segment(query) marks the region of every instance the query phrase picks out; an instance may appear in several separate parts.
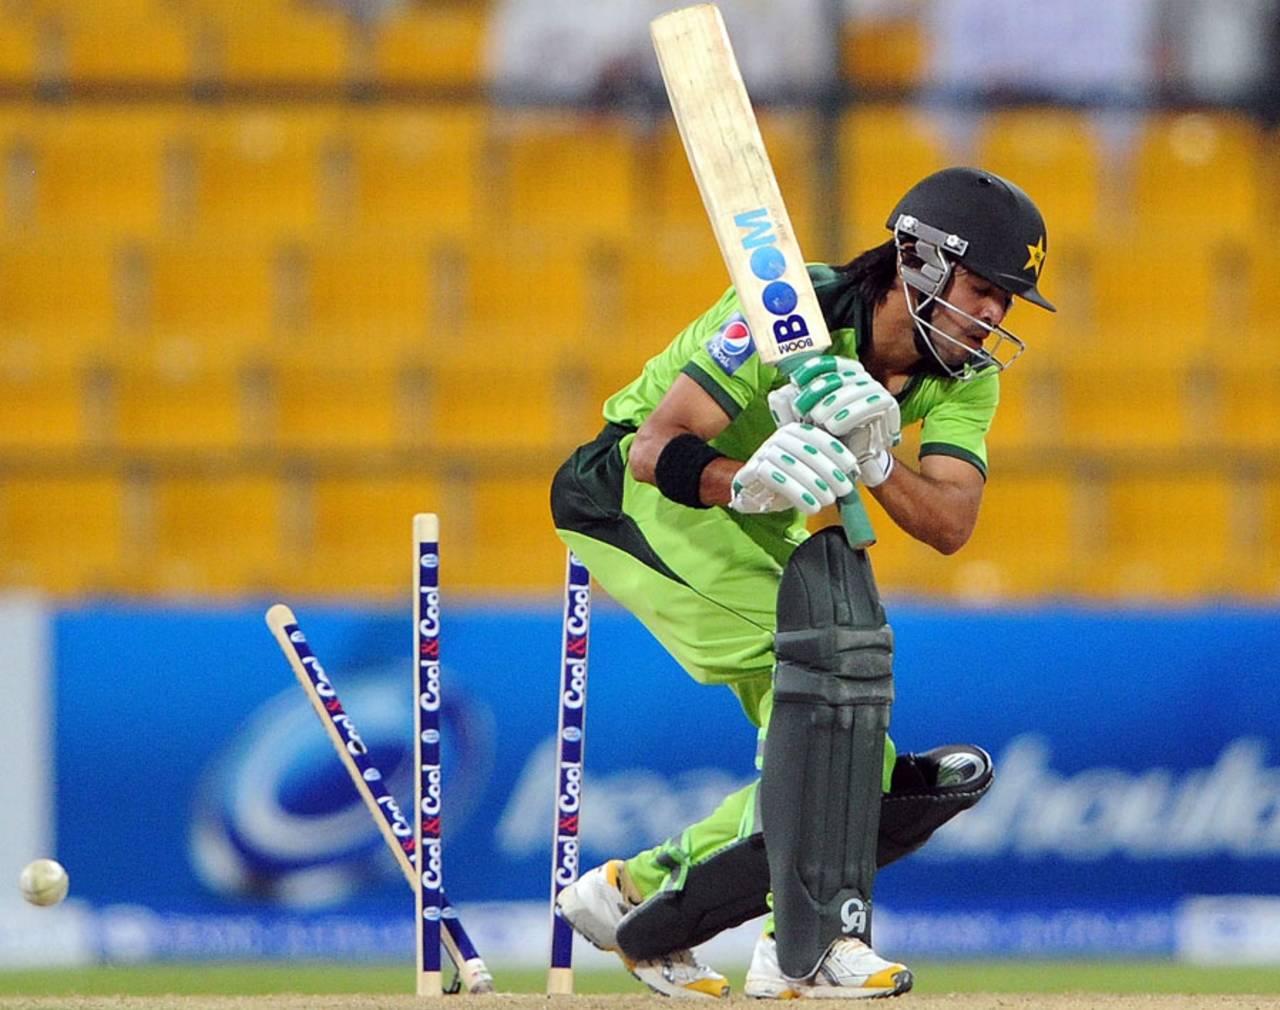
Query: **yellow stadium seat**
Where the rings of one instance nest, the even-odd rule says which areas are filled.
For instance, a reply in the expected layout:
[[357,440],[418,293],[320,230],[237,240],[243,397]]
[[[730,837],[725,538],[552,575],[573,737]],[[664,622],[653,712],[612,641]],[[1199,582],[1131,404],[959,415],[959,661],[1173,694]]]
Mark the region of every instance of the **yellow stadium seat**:
[[147,12],[119,10],[97,3],[66,4],[61,14],[54,16],[61,32],[62,48],[60,65],[53,76],[75,84],[94,83],[179,83],[191,80],[195,51],[195,34],[191,25],[160,5],[153,5]]
[[0,79],[7,81],[28,82],[36,79],[41,62],[41,48],[39,44],[39,26],[36,19],[28,17],[17,17],[7,14],[0,22]]
[[36,589],[57,594],[112,591],[121,588],[120,572],[126,555],[124,483],[117,474],[95,471],[49,475],[21,476],[11,472],[0,478],[0,579],[6,586]]
[[0,450],[19,452],[82,448],[101,435],[92,426],[92,374],[89,369],[49,354],[47,348],[32,340],[0,342]]
[[150,484],[148,553],[141,563],[141,580],[145,590],[170,595],[203,596],[208,593],[263,595],[276,589],[280,566],[285,495],[280,480],[273,475],[224,473],[192,474],[158,474]]
[[[811,113],[762,109],[757,113],[761,132],[793,226],[802,248],[811,259],[822,259],[817,242],[821,239],[816,171],[818,164],[816,121]],[[655,132],[654,138],[637,149],[644,180],[639,199],[651,208],[665,228],[688,232],[691,236],[711,235],[708,219],[681,140],[674,124],[663,123]],[[651,228],[642,233],[646,243],[653,241]]]
[[715,304],[730,284],[724,261],[708,227],[702,234],[682,241],[670,232],[663,232],[663,241],[627,250],[620,264],[620,295],[617,307],[612,306],[595,319],[594,325],[603,337],[584,350],[589,359],[632,363],[636,368],[662,349],[691,322]]
[[1076,567],[1080,586],[1090,593],[1139,599],[1184,599],[1207,593],[1221,593],[1223,572],[1231,551],[1232,488],[1228,480],[1212,474],[1184,473],[1147,476],[1114,476],[1107,491],[1106,536],[1088,554],[1091,563]]
[[530,473],[503,473],[481,476],[467,482],[461,493],[468,507],[465,518],[456,519],[453,525],[463,524],[455,536],[460,543],[454,548],[446,538],[442,519],[442,573],[448,563],[448,585],[459,589],[490,593],[544,591],[563,578],[565,546],[555,535],[549,507],[551,468]]
[[276,445],[287,450],[307,450],[319,453],[390,450],[411,440],[417,428],[412,391],[406,388],[399,370],[383,364],[361,360],[357,353],[353,358],[318,361],[283,356],[273,367],[275,415],[272,431]]
[[[1251,254],[1247,257],[1248,283],[1247,303],[1248,314],[1245,324],[1256,339],[1256,348],[1274,360],[1280,360],[1280,342],[1274,337],[1276,321],[1280,316],[1280,258],[1255,245],[1248,246]],[[1277,174],[1280,175],[1280,133],[1278,133],[1274,158]],[[1277,210],[1273,220],[1280,221],[1280,192],[1272,196],[1277,202]]]
[[236,84],[258,82],[270,84],[307,82],[336,83],[349,79],[352,72],[352,30],[348,19],[335,8],[296,3],[287,8],[273,8],[270,4],[247,17],[235,14],[236,4],[216,5],[206,23],[213,39],[214,55],[211,77],[215,80]]
[[1221,337],[1222,312],[1230,308],[1221,298],[1222,264],[1217,246],[1180,245],[1175,247],[1144,241],[1140,235],[1135,242],[1097,244],[1089,259],[1089,277],[1092,293],[1089,316],[1071,325],[1079,325],[1078,336],[1055,350],[1068,351],[1072,360],[1114,364],[1188,364],[1202,357]]
[[36,174],[35,147],[31,127],[34,112],[30,106],[7,104],[0,106],[0,164],[4,171],[3,184],[0,184],[0,234],[7,236],[29,232],[34,221],[36,196]]
[[924,71],[930,46],[922,21],[909,6],[903,6],[898,16],[870,18],[863,22],[851,16],[844,20],[841,38],[841,60],[843,76],[847,79],[872,85],[904,87],[918,84]]
[[486,4],[440,2],[436,3],[404,5],[382,21],[377,30],[374,55],[374,76],[378,81],[397,84],[476,84],[482,79],[481,63],[488,13]]
[[1272,596],[1280,592],[1280,478],[1273,476],[1262,481],[1260,508],[1250,517],[1258,521],[1257,539],[1262,547],[1257,553],[1256,564],[1261,573],[1259,589]]
[[280,584],[286,591],[316,594],[352,594],[403,601],[411,591],[411,520],[416,512],[435,511],[441,515],[441,576],[451,586],[458,575],[455,546],[459,526],[447,508],[460,491],[452,480],[447,486],[436,476],[398,473],[391,475],[375,472],[317,477],[306,496],[308,518],[290,541]]
[[523,230],[554,238],[563,235],[618,239],[643,237],[642,223],[637,218],[636,135],[626,119],[523,112],[494,118],[492,170],[497,173],[495,198],[489,203],[493,226],[505,232]]
[[353,163],[354,215],[357,226],[368,231],[402,233],[409,235],[463,235],[476,225],[484,193],[481,188],[485,126],[485,113],[473,106],[453,106],[434,108],[371,107],[349,125]]
[[1280,360],[1256,360],[1251,357],[1236,359],[1224,355],[1224,359],[1211,372],[1216,394],[1216,424],[1208,437],[1220,445],[1274,451],[1280,448]]
[[338,113],[330,108],[283,109],[262,107],[203,111],[194,119],[195,205],[196,224],[202,231],[224,238],[240,235],[279,236],[308,236],[323,226],[336,212],[336,184],[326,162],[336,148]]
[[121,360],[116,379],[116,441],[126,450],[234,450],[246,442],[246,431],[244,378],[239,369],[191,340],[178,338],[154,344]]
[[1212,388],[1208,378],[1197,370],[1154,363],[1150,366],[1103,369],[1089,364],[1067,365],[1061,369],[1060,436],[1064,444],[1083,450],[1097,449],[1114,450],[1174,449],[1208,442],[1208,433],[1201,423],[1211,405]]
[[985,487],[978,524],[970,541],[956,556],[944,559],[955,568],[950,577],[951,591],[962,596],[1021,597],[1061,592],[1066,584],[1066,574],[1076,550],[1073,536],[1080,525],[1076,515],[1079,497],[1073,476],[1067,473],[1014,473],[997,471]]
[[1225,114],[1193,113],[1155,116],[1148,123],[1139,146],[1135,198],[1137,240],[1142,243],[1175,242],[1177,251],[1220,238],[1247,240],[1256,237],[1262,205],[1261,138],[1258,127],[1244,117]]
[[520,356],[528,351],[514,350],[510,357],[495,357],[491,347],[485,357],[476,356],[469,362],[440,364],[432,370],[427,395],[426,448],[455,452],[481,451],[494,453],[496,458],[507,458],[514,452],[525,454],[550,451],[571,446],[581,440],[581,428],[566,422],[566,416],[579,417],[573,406],[582,390],[570,388],[572,374]]
[[41,231],[63,234],[101,233],[134,237],[153,236],[173,221],[172,184],[170,157],[184,113],[170,107],[73,105],[41,109],[34,117],[29,130],[34,154],[34,222]]
[[[95,0],[92,6],[94,15],[124,19],[140,18],[167,12],[171,13],[186,10],[192,0]],[[21,6],[24,12],[39,16],[64,17],[79,14],[82,5],[72,0],[22,0]]]
[[[450,250],[440,250],[435,269],[446,271],[437,283],[440,301],[435,307],[437,324],[430,352],[432,357],[455,360],[473,357],[477,340],[490,349],[509,346],[511,355],[538,363],[556,361],[583,346],[588,327],[599,324],[591,312],[594,248],[546,240],[513,241],[500,237],[485,237],[458,247],[461,258],[453,265],[447,260]],[[448,272],[457,269],[457,278],[450,278]]]
[[948,159],[941,131],[924,115],[906,107],[880,105],[862,107],[843,114],[838,137],[845,243],[850,253],[879,244],[892,237],[885,226],[890,212],[907,189],[925,175],[947,166]]
[[187,340],[199,345],[204,355],[232,362],[265,354],[282,296],[286,262],[285,253],[269,242],[252,240],[224,241],[212,240],[160,242],[146,249],[148,310],[139,324],[154,341]]
[[35,340],[49,354],[70,361],[86,361],[90,356],[105,357],[111,354],[111,343],[119,328],[117,305],[117,276],[121,269],[122,252],[112,243],[35,239],[4,244],[0,251],[0,344],[15,340]]
[[373,238],[348,242],[317,243],[307,251],[303,331],[289,344],[305,354],[351,355],[361,360],[387,363],[426,355],[428,336],[435,322],[432,318],[434,283],[432,261],[425,242],[390,241]]
[[978,143],[977,164],[1012,181],[1032,197],[1045,219],[1051,251],[1061,237],[1090,238],[1096,235],[1099,223],[1099,190],[1100,158],[1089,117],[1083,113],[1045,108],[996,111],[985,120]]

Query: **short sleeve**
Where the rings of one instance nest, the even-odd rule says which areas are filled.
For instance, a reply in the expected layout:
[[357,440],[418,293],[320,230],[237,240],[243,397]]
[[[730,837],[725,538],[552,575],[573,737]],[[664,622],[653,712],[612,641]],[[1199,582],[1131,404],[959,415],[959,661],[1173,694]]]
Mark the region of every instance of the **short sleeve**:
[[923,416],[919,456],[946,455],[965,460],[977,468],[985,479],[987,475],[987,459],[986,436],[991,426],[999,399],[999,373],[994,368],[982,373],[969,382],[955,382],[946,395]]

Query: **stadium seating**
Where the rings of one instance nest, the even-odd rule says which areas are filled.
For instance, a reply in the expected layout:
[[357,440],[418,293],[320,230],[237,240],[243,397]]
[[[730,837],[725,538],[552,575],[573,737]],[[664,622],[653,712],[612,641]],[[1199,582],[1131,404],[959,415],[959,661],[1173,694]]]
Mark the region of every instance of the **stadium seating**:
[[347,117],[345,129],[352,150],[353,226],[372,234],[389,233],[410,236],[465,236],[477,227],[485,192],[482,186],[485,163],[486,113],[474,106],[418,107],[372,107]]
[[1205,441],[1208,431],[1204,422],[1211,416],[1213,389],[1204,373],[1154,360],[1148,365],[1105,370],[1090,362],[1067,365],[1060,370],[1061,395],[1057,443],[1084,452],[1171,450]]
[[321,457],[345,453],[390,450],[409,442],[421,422],[421,405],[415,415],[412,388],[407,388],[398,370],[383,363],[363,361],[356,349],[348,360],[311,360],[304,356],[286,356],[272,366],[272,406],[269,428],[272,443],[284,451],[310,451]]
[[144,266],[142,305],[135,324],[139,340],[162,343],[175,340],[189,341],[201,347],[202,353],[231,363],[264,357],[267,342],[291,304],[286,294],[290,287],[289,251],[267,241],[251,239],[209,240],[174,240],[147,245],[142,251]]
[[438,330],[444,337],[450,329],[445,321],[434,318],[437,295],[432,252],[425,241],[412,239],[398,241],[374,238],[315,243],[303,251],[301,302],[296,323],[277,347],[284,354],[313,360],[338,362],[350,355],[361,362],[390,364],[430,355],[430,342]]
[[1153,116],[1146,125],[1138,151],[1134,203],[1137,234],[1142,242],[1171,241],[1184,248],[1223,239],[1248,240],[1256,231],[1263,205],[1261,184],[1263,154],[1259,129],[1244,118],[1225,114],[1191,113]]
[[552,237],[576,237],[643,240],[647,229],[637,215],[639,184],[635,157],[638,138],[626,119],[574,117],[560,113],[526,112],[495,112],[492,122],[490,162],[476,167],[493,175],[493,199],[486,202],[489,225],[506,233],[524,231]]
[[[70,593],[123,590],[163,594],[260,592],[280,579],[297,592],[403,594],[407,515],[434,507],[446,518],[458,587],[479,591],[544,589],[558,582],[563,555],[545,520],[547,480],[566,452],[598,430],[601,404],[722,293],[728,281],[674,128],[613,115],[523,110],[443,97],[437,85],[464,90],[478,81],[483,10],[465,3],[410,5],[364,39],[344,18],[288,0],[236,5],[214,0],[34,0],[0,26],[0,80],[53,88],[0,106],[0,583]],[[1280,586],[1280,480],[1271,474],[1280,444],[1280,264],[1262,241],[1280,206],[1268,183],[1280,174],[1280,138],[1227,113],[1158,114],[1141,121],[1127,163],[1075,112],[1031,107],[987,116],[974,139],[974,159],[1021,182],[1043,207],[1052,237],[1044,288],[1058,315],[1018,305],[1008,319],[1030,350],[1002,379],[1002,401],[989,442],[992,472],[977,533],[961,554],[946,558],[900,533],[880,511],[876,569],[887,592],[995,600],[1059,594],[1176,600],[1203,593],[1268,596]],[[850,106],[835,137],[841,170],[836,193],[820,190],[821,122],[812,114],[765,107],[760,121],[801,239],[812,257],[838,260],[888,237],[883,220],[902,190],[951,159],[938,126],[903,106]],[[76,559],[59,547],[54,527],[81,506],[94,511],[93,543]],[[396,99],[343,97],[361,75]],[[303,546],[317,559],[305,572],[281,563]],[[120,88],[87,102],[75,88]],[[822,246],[838,218],[840,249]]]
[[223,472],[216,469],[198,474],[158,472],[146,482],[147,520],[146,540],[151,547],[135,572],[139,589],[168,596],[208,598],[209,594],[265,596],[276,592],[282,567],[287,494],[284,485],[274,474]]
[[177,338],[144,346],[123,357],[115,370],[113,443],[128,451],[156,451],[169,456],[203,450],[233,451],[249,444],[245,377],[237,366],[192,340]]
[[[549,507],[549,491],[552,468],[530,472],[500,473],[475,477],[465,493],[466,514],[462,515],[456,507],[442,516],[442,543],[447,530],[458,530],[460,543],[447,578],[461,590],[501,591],[506,593],[541,592],[563,579],[565,548],[555,535]],[[442,553],[442,569],[447,562]]]
[[[31,472],[11,471],[0,476],[0,582],[9,587],[36,590],[66,596],[122,590],[128,583],[123,574],[129,545],[126,533],[126,484],[117,472],[89,468]],[[75,542],[68,540],[68,530],[76,530]]]
[[33,201],[30,226],[44,233],[79,236],[96,234],[136,238],[153,237],[175,224],[177,186],[174,143],[185,114],[175,107],[129,104],[120,106],[41,107],[31,118],[27,132],[33,159]]
[[1275,360],[1259,360],[1250,354],[1237,358],[1225,350],[1220,361],[1207,371],[1216,396],[1213,404],[1214,420],[1208,436],[1212,443],[1236,449],[1266,450],[1269,455],[1280,448],[1280,363]]
[[377,26],[374,38],[373,76],[379,83],[397,85],[469,84],[481,79],[482,53],[487,14],[486,5],[462,0],[446,0],[446,2],[408,4],[395,10]]
[[591,309],[595,296],[595,267],[604,247],[543,238],[522,240],[500,233],[493,236],[485,234],[453,250],[446,248],[438,253],[435,269],[440,272],[435,334],[429,354],[435,359],[472,359],[478,346],[507,348],[507,353],[552,362],[585,352],[587,332],[596,321]]
[[597,341],[592,354],[593,361],[619,362],[637,366],[661,350],[686,326],[713,305],[730,285],[727,270],[712,235],[704,225],[700,234],[683,237],[664,232],[665,241],[628,250],[619,263],[617,302],[594,318],[604,339]]
[[0,80],[7,82],[28,82],[38,79],[41,66],[41,49],[39,41],[39,26],[36,18],[7,16],[0,20]]
[[191,140],[194,170],[192,209],[194,228],[207,236],[238,237],[294,237],[314,235],[339,216],[336,157],[340,149],[339,110],[331,106],[303,106],[293,109],[270,106],[203,107],[191,117]]
[[171,85],[190,81],[197,63],[198,35],[194,23],[178,15],[171,6],[152,0],[112,0],[108,2],[46,4],[47,13],[38,19],[44,48],[37,74],[43,81],[66,85]]
[[425,448],[432,453],[457,453],[461,459],[478,452],[497,462],[519,457],[546,458],[547,453],[585,441],[592,430],[581,425],[592,405],[579,400],[583,389],[572,381],[575,373],[563,371],[531,355],[528,346],[513,346],[508,354],[473,355],[470,361],[442,362],[430,370],[426,392]]
[[285,84],[332,85],[346,82],[353,76],[354,62],[353,32],[347,17],[335,6],[294,3],[229,3],[224,0],[188,0],[195,20],[199,23],[205,48],[203,78],[228,85],[274,85]]
[[[439,477],[411,471],[394,473],[365,468],[303,477],[288,493],[297,498],[294,517],[286,525],[285,548],[290,562],[280,571],[279,584],[283,592],[332,595],[348,594],[355,585],[365,597],[404,601],[410,585],[411,516],[416,512],[435,510],[441,514],[442,536],[456,543],[462,522],[449,508],[463,493],[452,481],[447,487]],[[458,559],[442,551],[442,566],[448,570],[450,583],[465,571]]]
[[49,353],[48,346],[32,340],[0,342],[0,451],[22,455],[58,450],[73,452],[93,443],[102,433],[94,430],[92,405],[96,402],[93,393],[94,374],[89,369]]
[[1066,585],[1069,567],[1076,554],[1074,538],[1083,525],[1079,516],[1081,487],[1070,472],[1017,474],[997,471],[985,489],[980,518],[972,539],[958,555],[945,559],[950,570],[947,589],[962,596],[996,598],[1060,594]]
[[1232,556],[1232,486],[1226,478],[1201,472],[1117,475],[1108,484],[1105,501],[1099,563],[1077,566],[1077,586],[1085,593],[1148,599],[1182,599],[1197,595],[1219,595],[1226,589],[1222,576]]
[[40,344],[47,355],[66,362],[110,357],[113,352],[111,343],[120,326],[117,295],[125,252],[118,244],[74,236],[61,239],[35,238],[0,244],[0,344],[29,340]]

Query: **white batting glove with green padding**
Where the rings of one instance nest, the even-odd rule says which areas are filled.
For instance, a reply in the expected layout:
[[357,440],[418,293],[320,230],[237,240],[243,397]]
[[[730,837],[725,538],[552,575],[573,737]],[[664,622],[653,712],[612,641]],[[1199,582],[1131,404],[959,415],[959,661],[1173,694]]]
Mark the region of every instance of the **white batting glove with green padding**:
[[895,464],[891,449],[901,440],[900,408],[896,400],[881,383],[872,378],[860,361],[838,356],[822,356],[804,364],[792,377],[801,388],[793,403],[793,410],[843,440],[859,464],[861,482],[868,488],[877,486],[887,480]]
[[[801,391],[794,404],[796,410],[806,419],[841,438],[857,429],[873,426],[882,433],[881,442],[891,446],[900,441],[900,411],[896,399],[855,360],[841,357],[819,358],[797,370],[794,378]],[[833,365],[819,371],[828,360]]]
[[732,486],[733,496],[728,507],[740,512],[753,514],[782,511],[795,508],[811,516],[851,491],[859,472],[852,454],[839,440],[819,427],[793,421],[782,426],[762,444],[734,476]]

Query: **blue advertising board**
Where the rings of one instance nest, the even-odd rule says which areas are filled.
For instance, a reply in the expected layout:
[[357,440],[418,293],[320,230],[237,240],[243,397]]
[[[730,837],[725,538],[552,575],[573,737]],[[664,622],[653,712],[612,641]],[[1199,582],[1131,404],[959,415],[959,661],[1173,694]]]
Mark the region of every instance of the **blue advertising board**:
[[[996,784],[985,800],[879,879],[880,925],[915,951],[1069,953],[1122,949],[1159,953],[1175,949],[1175,911],[1192,896],[1280,894],[1280,701],[1270,687],[1272,657],[1280,650],[1280,622],[1271,610],[1111,612],[1063,608],[993,611],[898,605],[890,610],[898,648],[893,734],[901,752],[957,741],[980,744],[996,758]],[[174,924],[159,953],[269,954],[387,949],[405,943],[409,891],[256,608],[190,609],[111,605],[64,611],[54,622],[58,856],[72,869],[76,895],[96,908],[114,910],[115,939],[131,935],[119,916],[127,907]],[[456,903],[546,902],[550,872],[560,630],[558,606],[454,605],[446,598],[442,638],[445,886]],[[753,777],[756,735],[727,690],[696,686],[629,614],[601,605],[593,616],[585,745],[586,771],[580,831],[585,867],[657,843]],[[383,774],[407,811],[411,806],[411,628],[408,613],[299,605],[298,619]]]

